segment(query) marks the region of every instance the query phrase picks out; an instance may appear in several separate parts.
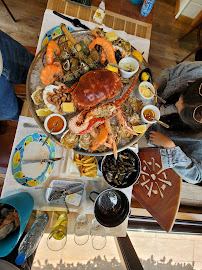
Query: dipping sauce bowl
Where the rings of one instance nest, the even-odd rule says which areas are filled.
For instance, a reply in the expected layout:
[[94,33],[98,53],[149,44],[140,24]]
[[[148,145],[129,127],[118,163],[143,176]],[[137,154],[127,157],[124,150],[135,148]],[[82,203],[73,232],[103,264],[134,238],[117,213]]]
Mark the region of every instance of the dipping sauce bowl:
[[[122,69],[120,69],[121,75],[121,77],[125,78],[129,78],[133,76],[139,69],[139,65],[138,61],[131,57],[126,57],[122,59],[121,59],[119,63],[119,65]],[[131,71],[127,71],[123,70],[124,69],[131,69]]]
[[146,105],[146,107],[145,105],[141,111],[141,118],[144,123],[147,123],[152,124],[156,122],[156,120],[152,120],[152,118],[156,118],[158,121],[160,118],[160,112],[158,108],[156,106],[152,105]]
[[150,100],[154,97],[155,90],[153,85],[150,82],[144,81],[140,83],[138,88],[138,92],[137,95],[139,99],[140,97],[140,99],[149,101]]
[[45,121],[44,122],[44,126],[47,132],[50,132],[51,130],[56,124],[58,121],[58,125],[53,129],[52,133],[53,135],[57,135],[61,133],[65,130],[67,125],[66,120],[62,115],[54,113],[55,114],[52,114],[46,117]]

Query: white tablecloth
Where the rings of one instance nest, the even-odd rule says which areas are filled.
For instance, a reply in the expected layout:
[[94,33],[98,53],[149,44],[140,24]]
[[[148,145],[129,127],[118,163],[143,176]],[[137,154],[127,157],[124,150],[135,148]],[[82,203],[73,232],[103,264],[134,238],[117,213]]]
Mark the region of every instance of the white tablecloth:
[[[65,205],[63,206],[53,205],[49,205],[45,199],[45,195],[46,189],[36,189],[33,187],[29,187],[23,186],[17,182],[14,178],[12,174],[12,159],[15,148],[26,136],[37,132],[42,133],[42,131],[39,127],[31,128],[24,128],[23,125],[24,123],[28,123],[37,125],[33,118],[29,117],[20,116],[11,154],[6,175],[2,192],[2,198],[13,194],[21,192],[26,192],[33,196],[34,202],[34,209],[38,210],[47,211],[61,211],[66,209]],[[103,177],[99,177],[94,179],[91,178],[81,177],[75,172],[70,173],[70,172],[67,168],[68,157],[71,152],[66,150],[55,143],[56,153],[56,157],[64,157],[66,159],[55,162],[55,165],[53,171],[47,180],[36,187],[49,186],[50,182],[54,180],[60,180],[82,182],[85,184],[85,191],[81,203],[79,207],[69,207],[70,212],[76,212],[79,214],[87,214],[92,216],[94,212],[94,206],[93,202],[89,199],[89,195],[91,191],[95,191],[100,192],[108,188],[111,188],[105,181]],[[125,236],[127,228],[127,220],[117,227],[113,229],[107,229],[107,234],[117,236]],[[131,201],[132,187],[120,190],[125,193],[128,198],[129,202]],[[69,227],[70,225],[72,221],[70,220]],[[69,232],[71,231],[69,228]]]
[[[94,211],[94,207],[93,202],[90,201],[89,194],[92,191],[100,192],[110,187],[104,180],[102,176],[94,180],[85,178],[84,177],[80,178],[76,171],[71,173],[67,168],[68,156],[70,155],[69,151],[62,148],[58,145],[55,145],[56,149],[56,157],[65,157],[65,159],[60,161],[55,162],[55,166],[53,171],[49,178],[38,186],[48,186],[52,180],[61,180],[81,182],[85,183],[85,190],[81,204],[78,208],[70,207],[70,212],[76,212],[79,214],[88,214],[92,219]],[[26,187],[19,184],[14,178],[11,170],[12,162],[12,158],[15,148],[23,138],[30,134],[38,132],[42,132],[40,128],[24,128],[23,123],[37,124],[33,118],[20,116],[18,125],[10,158],[2,193],[2,198],[18,192],[27,192],[33,196],[34,200],[34,209],[40,210],[53,211],[58,210],[56,211],[64,210],[65,206],[48,205],[45,198],[46,189],[36,189],[33,187]],[[45,34],[54,27],[63,23],[77,30],[82,30],[82,28],[76,28],[69,22],[53,14],[52,10],[46,9],[43,20],[40,34],[36,54],[40,51],[43,39]],[[150,41],[146,39],[127,34],[123,31],[114,30],[102,25],[104,31],[108,32],[113,31],[122,38],[129,41],[135,48],[141,52],[144,52],[144,57],[147,62],[148,60]],[[122,224],[114,228],[106,228],[106,234],[109,235],[122,237],[126,235],[128,220],[126,219]],[[131,201],[132,187],[120,190],[125,193],[129,200],[129,202]],[[93,29],[99,25],[91,22],[80,20],[80,21],[91,29]],[[73,233],[73,226],[75,223],[75,216],[73,220],[69,220],[68,229],[69,233]]]

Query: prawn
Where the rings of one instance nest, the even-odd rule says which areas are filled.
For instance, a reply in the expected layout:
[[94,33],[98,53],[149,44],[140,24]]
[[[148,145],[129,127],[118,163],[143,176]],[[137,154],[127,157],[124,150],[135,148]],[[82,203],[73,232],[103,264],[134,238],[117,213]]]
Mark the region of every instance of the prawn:
[[105,50],[108,62],[110,62],[116,64],[117,64],[115,57],[115,54],[113,46],[110,41],[107,40],[103,38],[96,38],[89,46],[89,50],[91,51],[95,46],[97,44],[101,46]]
[[98,149],[99,146],[105,143],[108,137],[108,132],[105,126],[104,125],[100,125],[99,128],[100,129],[99,134],[95,140],[94,139],[93,144],[91,148],[90,149],[91,153],[92,152]]
[[100,63],[104,65],[105,61],[106,63],[107,58],[104,50],[102,49],[101,55],[100,58]]
[[57,78],[57,76],[62,76],[63,74],[63,72],[61,64],[57,62],[55,62],[51,65],[48,65],[43,68],[40,75],[41,80],[43,84],[48,85],[52,84]]
[[54,51],[57,57],[60,53],[60,49],[57,43],[53,40],[52,40],[48,43],[46,53],[46,59],[47,65],[52,65],[54,61]]

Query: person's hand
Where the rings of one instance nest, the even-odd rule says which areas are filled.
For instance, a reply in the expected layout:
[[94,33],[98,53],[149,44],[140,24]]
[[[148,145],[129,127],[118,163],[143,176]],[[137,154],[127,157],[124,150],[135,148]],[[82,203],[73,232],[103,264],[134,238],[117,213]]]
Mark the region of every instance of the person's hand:
[[150,134],[150,140],[152,144],[159,146],[161,146],[167,149],[176,147],[175,143],[167,136],[159,132],[151,131]]

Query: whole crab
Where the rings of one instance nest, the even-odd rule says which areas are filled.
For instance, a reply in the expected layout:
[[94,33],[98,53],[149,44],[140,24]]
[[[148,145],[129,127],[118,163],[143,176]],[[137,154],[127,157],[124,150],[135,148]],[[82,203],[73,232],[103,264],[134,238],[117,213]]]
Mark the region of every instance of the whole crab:
[[123,85],[119,77],[116,73],[104,69],[100,70],[91,71],[85,74],[80,78],[79,82],[75,83],[71,88],[63,90],[65,93],[70,92],[75,106],[79,111],[86,110],[96,105],[105,100],[111,99],[120,93],[123,89]]

